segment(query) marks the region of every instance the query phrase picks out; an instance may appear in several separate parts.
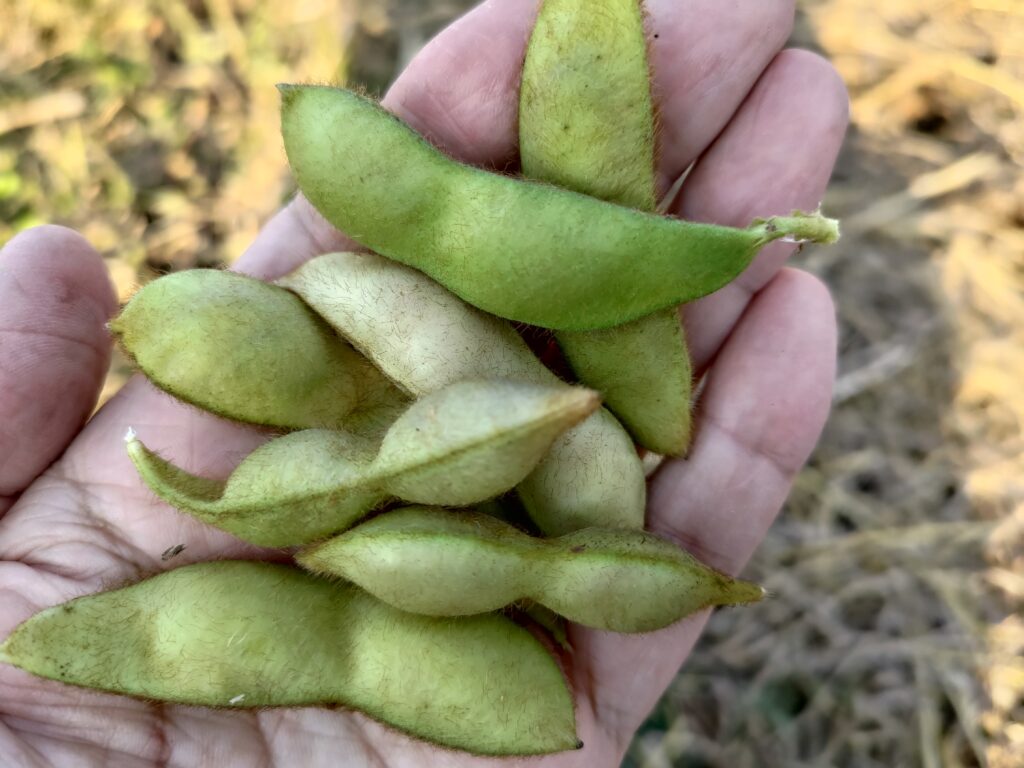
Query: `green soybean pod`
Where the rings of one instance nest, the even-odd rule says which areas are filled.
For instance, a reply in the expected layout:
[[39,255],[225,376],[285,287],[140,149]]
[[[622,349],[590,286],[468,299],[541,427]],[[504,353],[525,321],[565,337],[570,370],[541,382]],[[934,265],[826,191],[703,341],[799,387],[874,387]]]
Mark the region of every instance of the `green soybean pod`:
[[358,710],[391,727],[436,744],[484,755],[531,755],[578,748],[572,700],[556,662],[530,633],[497,614],[460,620],[426,618],[401,612],[354,588],[319,580],[293,568],[257,562],[220,562],[182,567],[126,588],[81,598],[44,611],[19,626],[0,648],[0,660],[39,676],[78,686],[173,703],[230,709],[339,705]]
[[640,633],[661,629],[697,611],[713,606],[744,604],[762,599],[764,592],[759,586],[718,573],[675,545],[642,531],[586,529],[555,539],[534,539],[503,522],[481,514],[453,513],[439,508],[413,507],[387,512],[331,540],[300,551],[298,562],[316,573],[341,576],[401,610],[432,616],[466,616],[493,611],[522,600],[532,600],[577,623],[594,628],[627,633]]
[[648,212],[656,210],[656,121],[643,10],[641,0],[544,0],[529,42],[522,75],[519,112],[520,150],[523,175],[610,202]]
[[243,422],[288,429],[339,428],[356,423],[382,408],[389,414],[408,401],[387,380],[289,291],[236,273],[214,270],[190,270],[162,277],[141,289],[109,326],[128,354],[153,383],[175,397],[221,416]]
[[272,440],[247,456],[226,481],[214,480],[186,472],[152,450],[131,431],[126,438],[128,454],[144,483],[159,498],[179,510],[250,543],[268,547],[285,547],[309,542],[346,529],[384,501],[387,495],[379,488],[366,482],[376,452],[374,446],[348,433],[328,430],[304,430]]
[[560,434],[593,412],[600,405],[595,393],[580,388],[501,381],[461,381],[417,401],[393,423],[381,441],[340,431],[312,430],[292,433],[265,444],[248,456],[225,482],[188,474],[148,448],[130,431],[127,452],[145,483],[157,496],[180,510],[256,545],[278,547],[304,544],[344,530],[392,498],[418,503],[460,506],[492,499],[512,488],[531,472]]
[[[560,383],[507,323],[472,307],[420,272],[373,254],[338,253],[316,257],[277,282],[298,295],[403,390],[419,398],[462,379],[503,378],[550,386]],[[536,525],[547,534],[557,535],[589,526],[643,528],[647,485],[633,441],[611,414],[601,409],[557,438],[539,465],[519,486],[519,493]]]
[[756,221],[748,230],[681,221],[634,210],[547,185],[519,180],[462,165],[449,159],[374,102],[346,90],[319,86],[281,86],[283,141],[300,189],[327,220],[372,250],[423,271],[469,303],[498,316],[556,330],[591,330],[616,326],[714,292],[740,274],[764,245],[785,237],[830,242],[838,237],[837,223],[812,213]]
[[[519,118],[520,153],[524,176],[650,213],[656,210],[656,112],[653,101],[643,6],[641,0],[544,0],[530,40],[522,76]],[[618,327],[588,332],[563,332],[556,334],[561,348],[579,379],[601,392],[607,407],[615,413],[639,444],[662,455],[682,455],[688,447],[691,428],[692,367],[680,319],[674,307]]]
[[684,331],[677,310],[671,309],[610,329],[586,332],[560,332],[557,337],[560,347],[578,379],[601,393],[606,405],[620,420],[638,444],[663,456],[682,456],[688,451],[692,435],[693,370]]

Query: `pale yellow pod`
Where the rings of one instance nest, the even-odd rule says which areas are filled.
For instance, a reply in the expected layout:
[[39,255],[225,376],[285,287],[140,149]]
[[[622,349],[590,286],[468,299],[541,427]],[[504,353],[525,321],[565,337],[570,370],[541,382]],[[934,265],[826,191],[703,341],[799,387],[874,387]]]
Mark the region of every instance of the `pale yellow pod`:
[[[336,253],[315,258],[278,282],[296,293],[339,333],[404,390],[420,397],[461,379],[498,377],[552,386],[559,379],[539,361],[519,335],[505,322],[472,307],[420,272],[372,254]],[[644,522],[646,486],[641,464],[630,436],[609,412],[603,409],[559,437],[535,471],[520,484],[519,492],[537,526],[551,536],[589,526],[640,528]]]
[[326,322],[386,375],[411,395],[420,397],[459,380],[487,378],[524,380],[547,385],[558,380],[540,362],[510,325],[469,305],[421,272],[371,253],[333,253],[316,257],[276,282],[296,294]]
[[428,504],[465,505],[492,498],[512,488],[532,471],[560,435],[600,407],[600,398],[591,391],[562,385],[538,385],[498,380],[493,382],[462,382],[449,385],[420,401],[431,405],[412,408],[387,432],[373,467],[390,494],[405,500]]
[[611,413],[602,408],[588,419],[557,438],[546,458],[518,487],[520,497],[537,527],[548,536],[557,536],[586,527],[640,529],[644,527],[646,502],[646,478],[633,441]]

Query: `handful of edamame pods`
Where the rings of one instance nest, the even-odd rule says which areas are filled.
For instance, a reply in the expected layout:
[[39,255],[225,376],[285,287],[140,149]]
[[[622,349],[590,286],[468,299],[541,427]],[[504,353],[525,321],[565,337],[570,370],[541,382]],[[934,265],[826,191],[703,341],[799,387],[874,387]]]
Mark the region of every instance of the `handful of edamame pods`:
[[[538,638],[501,612],[509,606],[548,611],[597,630],[648,633],[708,607],[756,602],[763,590],[714,571],[674,545],[644,531],[645,481],[635,444],[665,455],[684,455],[690,439],[691,365],[676,307],[721,288],[743,271],[764,244],[783,238],[831,243],[839,236],[836,221],[798,212],[735,229],[682,221],[656,214],[656,121],[641,0],[545,0],[527,51],[519,109],[523,179],[458,165],[374,103],[347,90],[282,85],[282,133],[300,189],[327,219],[372,252],[321,255],[273,285],[232,273],[198,270],[162,278],[139,291],[111,328],[150,381],[178,398],[223,417],[280,431],[222,482],[190,474],[162,458],[130,432],[127,453],[151,491],[178,509],[257,545],[299,548],[295,567],[252,562],[200,563],[44,611],[23,624],[0,647],[0,660],[65,683],[183,704],[226,708],[342,704],[432,743],[488,755],[529,755],[578,748],[572,697],[558,664]],[[539,361],[508,321],[551,328],[581,385],[565,384]],[[513,490],[536,528],[532,535],[479,510]]]

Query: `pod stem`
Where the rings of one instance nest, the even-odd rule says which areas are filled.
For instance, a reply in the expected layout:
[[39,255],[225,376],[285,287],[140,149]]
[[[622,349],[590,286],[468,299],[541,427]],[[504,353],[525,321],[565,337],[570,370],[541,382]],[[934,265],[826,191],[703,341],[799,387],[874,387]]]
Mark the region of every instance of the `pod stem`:
[[838,241],[840,236],[839,220],[824,217],[820,211],[812,213],[795,211],[789,216],[776,216],[766,219],[758,219],[752,224],[751,231],[759,234],[762,246],[778,240],[801,244],[805,243],[832,244]]

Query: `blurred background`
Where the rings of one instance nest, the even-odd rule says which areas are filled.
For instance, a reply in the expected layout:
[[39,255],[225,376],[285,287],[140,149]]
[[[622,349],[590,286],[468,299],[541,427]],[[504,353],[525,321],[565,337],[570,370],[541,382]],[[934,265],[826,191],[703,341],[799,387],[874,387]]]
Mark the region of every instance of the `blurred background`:
[[[834,61],[851,87],[854,123],[825,208],[845,221],[840,247],[806,251],[796,262],[826,279],[836,295],[842,327],[840,374],[830,426],[775,529],[747,574],[766,583],[774,598],[752,609],[717,613],[698,651],[637,738],[625,764],[633,768],[981,766],[1024,767],[1024,162],[1024,0],[803,0],[793,45],[819,50]],[[306,0],[297,4],[251,0],[0,0],[0,245],[20,230],[47,221],[78,228],[103,253],[122,299],[156,275],[172,270],[231,263],[292,190],[278,135],[276,81],[349,81],[379,94],[427,39],[472,4],[471,0]],[[114,362],[104,399],[119,389],[129,372],[122,358]]]

